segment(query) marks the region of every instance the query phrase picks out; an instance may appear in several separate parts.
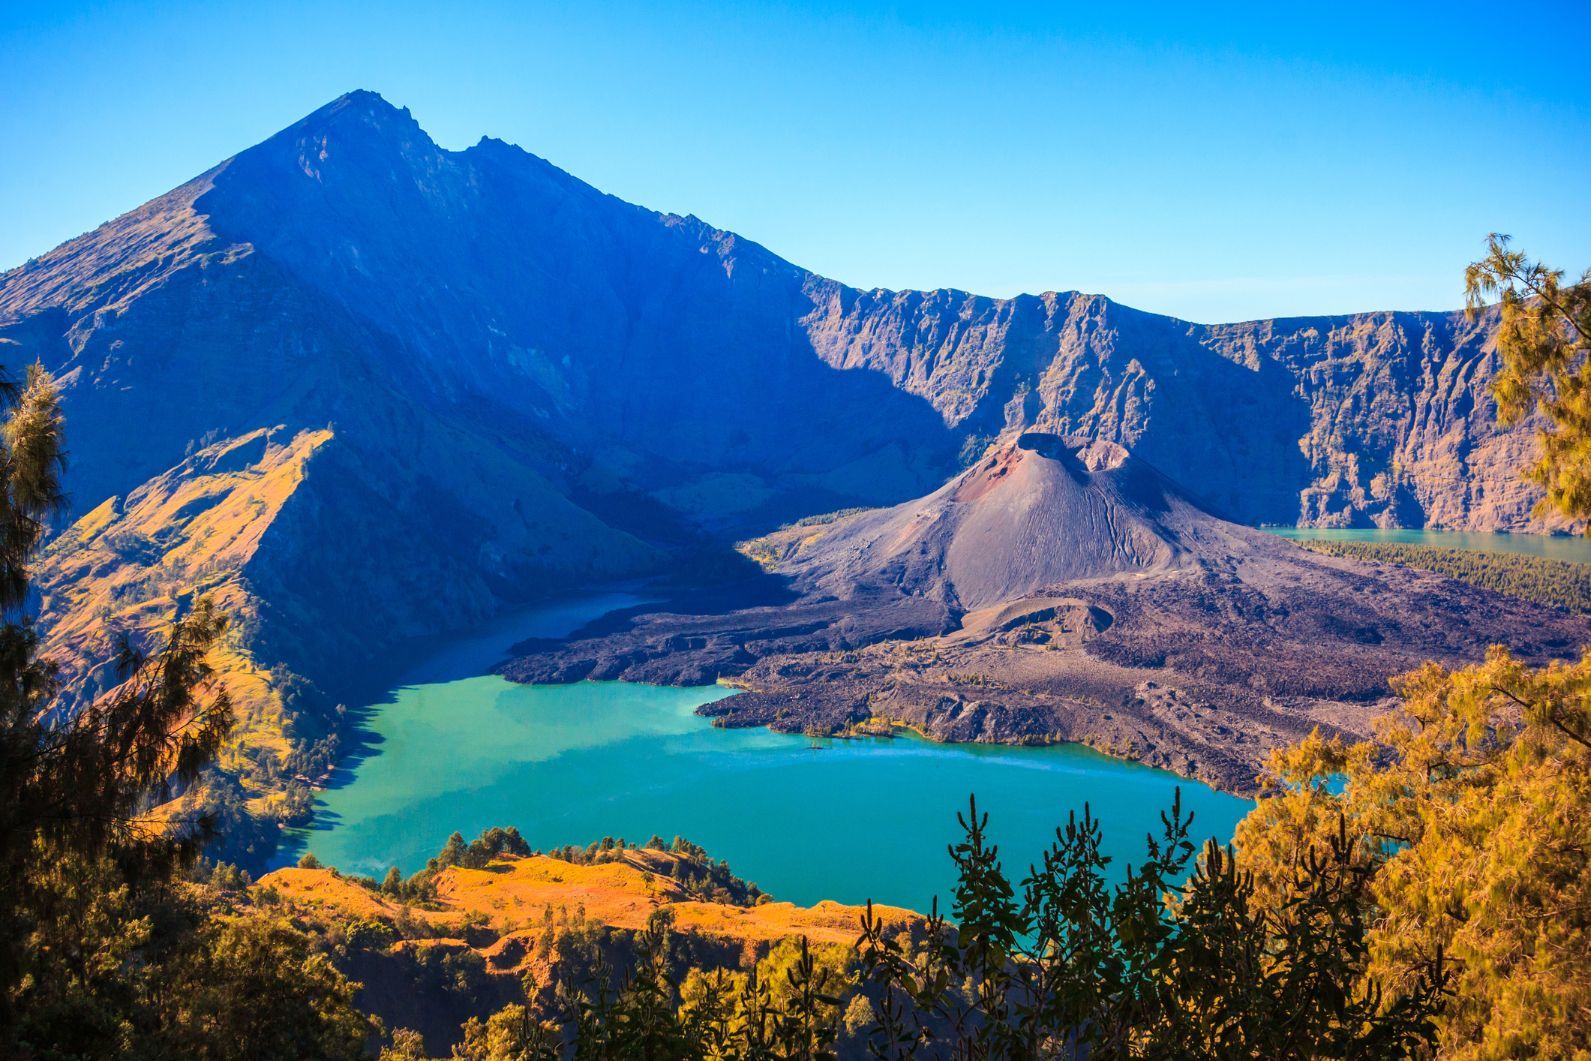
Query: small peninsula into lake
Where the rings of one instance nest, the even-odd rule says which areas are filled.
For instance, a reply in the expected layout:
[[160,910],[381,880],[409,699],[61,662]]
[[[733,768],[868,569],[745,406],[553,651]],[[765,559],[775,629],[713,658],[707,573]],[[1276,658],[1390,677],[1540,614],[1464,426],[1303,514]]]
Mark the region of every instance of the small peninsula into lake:
[[1270,753],[1320,730],[1345,737],[1369,736],[1371,720],[1392,706],[1390,679],[1431,659],[1452,663],[1480,659],[1489,643],[1504,644],[1527,661],[1564,658],[1584,642],[1586,622],[1559,609],[1416,569],[1324,555],[1211,513],[1158,469],[1112,442],[1010,430],[944,486],[911,502],[800,521],[739,545],[786,593],[781,602],[652,607],[563,639],[526,640],[501,673],[529,684],[615,679],[685,686],[728,679],[742,692],[710,707],[728,726],[765,726],[784,733],[837,735],[902,723],[936,740],[955,743],[1048,744],[1071,742],[1199,780],[1236,795],[1252,795]]

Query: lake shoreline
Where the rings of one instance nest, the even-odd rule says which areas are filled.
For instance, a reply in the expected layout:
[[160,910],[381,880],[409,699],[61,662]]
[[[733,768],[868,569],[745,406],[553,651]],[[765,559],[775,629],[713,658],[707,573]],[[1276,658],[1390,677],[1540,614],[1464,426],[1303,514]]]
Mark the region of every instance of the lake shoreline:
[[[412,872],[455,830],[469,836],[490,825],[514,825],[543,850],[617,835],[638,843],[653,835],[686,835],[780,898],[798,902],[882,900],[910,907],[932,900],[912,882],[941,880],[939,857],[954,831],[954,813],[972,792],[1002,820],[1022,858],[1035,856],[1056,827],[1089,802],[1123,842],[1123,859],[1179,789],[1211,824],[1210,835],[1225,842],[1250,803],[1176,775],[1113,757],[1075,742],[1038,746],[935,742],[910,733],[836,742],[816,755],[802,736],[716,726],[697,709],[734,691],[716,686],[685,688],[623,683],[525,687],[492,675],[450,677],[457,669],[425,672],[430,660],[419,662],[366,713],[371,753],[353,764],[344,783],[320,793],[313,824],[285,839],[272,866],[288,865],[304,850],[348,872],[380,876],[390,864]],[[892,854],[869,869],[856,867],[845,819],[882,813],[892,825],[875,843]],[[613,598],[567,598],[555,606],[567,624],[613,603]],[[501,650],[502,623],[489,634],[466,637],[479,663],[483,638]],[[513,618],[537,623],[546,610],[533,608]],[[414,677],[444,676],[444,682],[415,682]],[[898,876],[878,867],[914,867]]]

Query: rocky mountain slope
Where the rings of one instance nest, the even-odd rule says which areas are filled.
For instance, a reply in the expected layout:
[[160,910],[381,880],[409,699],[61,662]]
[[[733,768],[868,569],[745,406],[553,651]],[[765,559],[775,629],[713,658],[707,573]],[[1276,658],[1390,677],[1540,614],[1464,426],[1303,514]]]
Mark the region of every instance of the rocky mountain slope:
[[[146,632],[197,589],[223,587],[241,618],[233,671],[263,720],[289,716],[296,744],[327,736],[373,662],[410,639],[466,626],[512,602],[603,579],[725,561],[729,541],[817,511],[893,504],[930,493],[1001,432],[1024,430],[1113,442],[1146,459],[1201,507],[1240,521],[1433,524],[1478,529],[1532,529],[1532,493],[1514,473],[1531,445],[1528,429],[1498,431],[1484,389],[1494,366],[1487,325],[1453,313],[1399,313],[1209,326],[1129,310],[1098,296],[1053,293],[998,301],[958,292],[858,291],[806,272],[753,243],[694,218],[657,214],[604,195],[533,155],[493,139],[456,153],[436,146],[409,115],[369,92],[353,92],[160,198],[0,276],[0,361],[12,368],[37,358],[62,381],[69,424],[74,519],[50,552],[42,612],[78,646],[91,626]],[[251,754],[271,772],[292,767],[266,739]],[[70,660],[74,673],[103,676],[102,660]]]

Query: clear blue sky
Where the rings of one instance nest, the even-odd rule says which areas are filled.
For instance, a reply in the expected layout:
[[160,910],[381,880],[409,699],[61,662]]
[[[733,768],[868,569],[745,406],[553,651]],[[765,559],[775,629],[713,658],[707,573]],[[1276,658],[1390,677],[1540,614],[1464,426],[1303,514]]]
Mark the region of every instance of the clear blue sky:
[[652,208],[696,215],[758,241],[799,264],[860,287],[956,287],[994,295],[1074,287],[1200,321],[1372,309],[1457,307],[1462,269],[1491,229],[1508,231],[1537,256],[1577,272],[1591,263],[1591,3],[1338,3],[1318,5],[1090,4],[587,4],[85,3],[3,0],[0,16],[0,268],[12,266],[193,176],[351,88],[369,88],[408,108],[441,145],[460,149],[487,133],[519,144],[603,189]]

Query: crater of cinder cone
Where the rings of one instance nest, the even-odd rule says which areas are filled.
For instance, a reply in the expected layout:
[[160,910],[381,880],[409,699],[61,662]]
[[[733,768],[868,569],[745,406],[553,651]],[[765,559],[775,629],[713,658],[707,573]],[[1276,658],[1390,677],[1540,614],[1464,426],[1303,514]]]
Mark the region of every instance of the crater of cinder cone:
[[1045,453],[1019,441],[1006,453],[1010,469],[958,515],[956,530],[945,550],[945,570],[963,607],[980,608],[1021,597],[1053,585],[1128,571],[1166,568],[1174,562],[1175,552],[1162,529],[1152,525],[1145,510],[1123,491],[1117,479],[1122,463],[1098,473],[1090,471],[1077,452],[1058,445]]
[[811,576],[842,598],[864,583],[891,583],[908,594],[942,598],[969,612],[1042,592],[1051,587],[1123,573],[1169,570],[1189,555],[1181,525],[1209,518],[1178,498],[1165,480],[1119,446],[1108,442],[1076,442],[1054,435],[1028,433],[1005,440],[936,492],[914,501],[844,520],[801,548],[791,571]]

